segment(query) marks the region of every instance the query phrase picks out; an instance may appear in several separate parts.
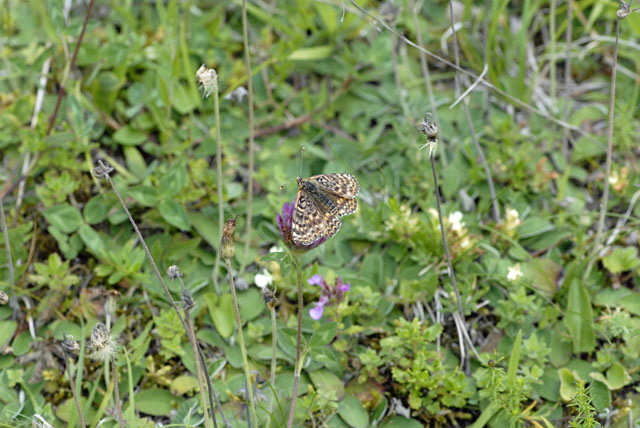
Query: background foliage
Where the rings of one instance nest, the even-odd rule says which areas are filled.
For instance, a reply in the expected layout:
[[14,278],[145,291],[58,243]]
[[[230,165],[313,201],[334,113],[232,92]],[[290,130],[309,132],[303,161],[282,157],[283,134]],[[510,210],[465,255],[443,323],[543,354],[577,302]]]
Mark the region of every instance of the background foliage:
[[[246,235],[249,124],[247,100],[238,89],[246,87],[240,1],[96,2],[74,67],[68,67],[86,12],[86,2],[7,0],[1,13],[0,132],[2,195],[14,272],[8,270],[8,251],[0,252],[0,289],[10,294],[10,305],[0,308],[0,424],[24,427],[37,413],[56,426],[78,424],[59,343],[64,333],[86,339],[94,325],[108,317],[126,355],[117,359],[124,408],[138,411],[129,424],[198,424],[194,357],[189,344],[113,191],[90,173],[100,158],[116,169],[112,175],[161,270],[177,264],[197,304],[192,314],[216,390],[234,427],[245,426],[242,362],[236,339],[230,293],[224,265],[215,266],[219,240],[217,188],[222,187],[226,217],[239,215],[234,276],[240,286],[240,310],[252,368],[256,371],[260,418],[282,427],[290,398],[295,345],[295,277],[266,253],[282,244],[274,217],[294,196],[302,146],[305,150],[301,176],[345,171],[357,175],[361,188],[358,213],[344,219],[340,234],[302,257],[305,280],[318,272],[332,285],[339,276],[352,285],[341,304],[327,306],[319,322],[307,316],[322,290],[306,285],[304,333],[309,344],[297,414],[299,426],[359,427],[492,426],[634,426],[640,418],[640,307],[637,200],[640,87],[640,16],[636,13],[621,21],[612,170],[608,178],[604,167],[617,3],[600,0],[573,1],[570,86],[565,87],[567,4],[537,0],[453,3],[461,66],[478,74],[488,64],[487,81],[544,114],[536,114],[479,84],[468,98],[473,134],[461,103],[449,109],[455,98],[454,69],[432,58],[428,61],[437,111],[429,103],[419,52],[348,2],[317,1],[251,2],[247,5],[255,97],[256,162],[251,236]],[[453,62],[454,47],[447,1],[410,1],[357,3],[414,42],[420,33],[423,47]],[[428,150],[415,126],[427,111],[436,113],[440,132],[437,163],[447,234],[469,334],[478,354],[462,353],[452,314],[457,310],[440,235]],[[78,380],[87,423],[115,426],[103,366],[81,359]],[[216,179],[214,102],[200,93],[194,73],[202,63],[217,70],[221,87],[222,183]],[[268,384],[271,336],[269,313],[255,284],[264,280],[277,292],[278,352],[276,385]],[[594,240],[604,181],[611,183],[603,248]],[[493,219],[487,177],[473,140],[476,134],[495,184],[501,219]],[[47,131],[61,87],[66,89],[53,129]],[[106,304],[111,290],[120,292],[114,313]],[[576,129],[568,132],[548,117],[563,118]],[[277,404],[271,414],[266,409],[275,392]],[[175,296],[181,294],[178,282],[168,283]],[[475,79],[462,79],[465,90]]]

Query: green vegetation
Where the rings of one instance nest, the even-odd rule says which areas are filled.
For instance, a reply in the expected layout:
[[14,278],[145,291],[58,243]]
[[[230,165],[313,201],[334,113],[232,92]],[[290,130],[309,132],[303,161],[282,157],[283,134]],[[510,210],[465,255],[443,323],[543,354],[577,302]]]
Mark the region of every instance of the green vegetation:
[[[394,3],[366,1],[120,1],[5,0],[0,11],[0,206],[3,238],[0,253],[0,308],[0,428],[32,426],[150,427],[154,426],[388,428],[449,427],[632,427],[640,425],[640,265],[639,254],[640,12],[606,0],[453,2],[451,11],[446,1],[398,0]],[[297,189],[295,177],[349,172],[360,185],[357,212],[343,216],[338,234],[316,245],[298,246],[288,224]]]

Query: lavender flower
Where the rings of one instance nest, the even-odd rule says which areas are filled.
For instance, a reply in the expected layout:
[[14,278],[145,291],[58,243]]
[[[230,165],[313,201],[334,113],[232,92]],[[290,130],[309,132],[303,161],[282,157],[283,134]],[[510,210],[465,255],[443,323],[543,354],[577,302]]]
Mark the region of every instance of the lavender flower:
[[306,246],[295,242],[292,235],[292,227],[294,204],[292,203],[285,202],[282,208],[282,212],[277,215],[277,220],[283,241],[287,247],[293,250],[302,252],[310,250],[324,243],[327,239],[326,237],[322,237],[311,244]]
[[315,320],[319,320],[323,316],[324,307],[331,302],[338,304],[343,300],[345,294],[350,288],[350,283],[344,283],[341,277],[337,278],[334,285],[329,285],[321,275],[317,274],[309,278],[307,281],[310,285],[319,285],[322,289],[320,299],[315,303],[315,307],[309,310],[310,317]]

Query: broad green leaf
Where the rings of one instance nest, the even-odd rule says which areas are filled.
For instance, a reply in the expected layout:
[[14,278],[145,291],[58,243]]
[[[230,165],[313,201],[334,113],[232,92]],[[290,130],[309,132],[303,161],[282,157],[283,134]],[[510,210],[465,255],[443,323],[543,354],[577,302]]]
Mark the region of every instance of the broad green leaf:
[[604,383],[596,381],[590,382],[590,392],[592,399],[592,403],[595,408],[599,411],[603,411],[611,406],[611,392]]
[[10,320],[0,321],[0,349],[3,349],[9,342],[13,336],[17,328],[17,322]]
[[335,322],[323,323],[315,332],[314,332],[309,341],[309,346],[314,347],[326,345],[330,343],[334,339],[337,332],[337,323]]
[[531,217],[526,220],[518,228],[518,235],[521,239],[533,237],[555,229],[555,227],[545,218],[535,217]]
[[169,390],[156,388],[151,388],[149,389],[144,389],[136,393],[135,400],[135,409],[140,412],[148,415],[157,416],[168,416],[174,407],[175,408],[180,402],[184,401],[182,399],[173,395]]
[[577,394],[578,390],[576,382],[581,379],[572,371],[566,368],[558,368],[558,373],[560,380],[560,394],[561,398],[565,401],[570,401]]
[[179,113],[184,115],[189,113],[193,110],[200,105],[200,100],[197,93],[190,91],[187,86],[180,84],[176,84],[174,87],[174,91],[171,98],[172,105]]
[[177,396],[181,396],[189,393],[199,391],[199,385],[198,381],[196,377],[192,375],[181,375],[172,380],[170,385],[171,393]]
[[60,205],[53,206],[44,210],[43,215],[50,224],[63,232],[68,234],[77,230],[83,222],[82,217],[79,210],[75,207],[65,203]]
[[356,397],[348,395],[342,400],[340,402],[338,409],[338,413],[343,420],[352,428],[369,428],[369,415],[362,405],[362,404]]
[[337,399],[340,400],[345,396],[345,390],[343,382],[337,375],[328,370],[316,370],[309,373],[309,377],[316,390],[324,392],[327,391],[332,391]]
[[103,194],[98,194],[90,199],[84,206],[83,213],[85,221],[89,224],[96,224],[105,220],[114,204],[114,201]]
[[143,179],[146,175],[147,171],[147,167],[145,161],[137,147],[131,146],[126,146],[123,151],[125,156],[127,166],[130,171],[139,179]]
[[203,295],[209,311],[209,314],[218,333],[225,338],[229,338],[234,330],[234,317],[232,297],[229,293],[222,294],[219,298],[214,292],[208,292]]
[[157,205],[159,198],[158,190],[154,187],[143,185],[138,186],[134,186],[129,189],[128,193],[131,197],[142,205],[150,207]]
[[591,352],[595,346],[595,334],[593,328],[593,317],[590,297],[581,282],[575,279],[569,284],[567,307],[564,317],[564,324],[567,329],[572,340],[574,353]]
[[80,237],[86,246],[97,256],[101,258],[105,258],[107,253],[107,246],[101,235],[90,226],[86,225],[82,225],[79,230],[78,233]]
[[122,145],[137,145],[142,143],[147,140],[147,135],[143,132],[134,128],[130,125],[125,125],[118,130],[114,133],[113,137],[115,141]]
[[161,215],[166,222],[178,228],[183,231],[188,231],[190,228],[190,223],[186,212],[182,206],[176,201],[167,199],[160,202],[158,207]]
[[615,249],[607,255],[603,257],[603,264],[610,272],[616,274],[634,269],[640,265],[640,259],[638,256],[638,249],[635,247],[629,247],[625,248],[617,248]]

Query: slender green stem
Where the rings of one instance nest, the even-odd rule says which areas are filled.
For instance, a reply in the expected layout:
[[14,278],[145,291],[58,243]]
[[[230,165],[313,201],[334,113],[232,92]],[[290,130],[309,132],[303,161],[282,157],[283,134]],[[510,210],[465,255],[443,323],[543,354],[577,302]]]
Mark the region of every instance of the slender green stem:
[[0,194],[0,226],[1,224],[3,234],[7,257],[7,265],[9,273],[9,280],[11,287],[15,286],[15,279],[14,268],[12,259],[12,255],[10,243],[4,210],[2,197]]
[[287,428],[292,428],[294,417],[301,371],[302,361],[301,362],[302,350],[302,329],[303,307],[303,296],[302,273],[299,259],[297,255],[293,255],[293,260],[297,273],[297,286],[298,304],[297,323],[296,346],[296,356],[294,374],[294,379],[292,395],[287,425]]
[[[190,315],[189,309],[185,308],[185,318],[187,325],[187,329],[188,337],[196,359],[196,366],[198,381],[200,385],[200,393],[201,399],[205,422],[205,426],[208,428],[212,426],[212,420],[214,428],[217,428],[217,422],[213,413],[213,405],[206,380],[208,376],[206,367],[200,357],[199,350],[192,321]],[[209,397],[209,401],[207,401],[207,394]],[[180,280],[182,284],[181,277]]]
[[604,226],[610,187],[609,184],[609,178],[611,174],[611,164],[613,148],[614,109],[615,107],[616,83],[619,40],[620,24],[621,20],[619,17],[616,22],[616,35],[613,56],[613,60],[611,77],[610,90],[609,110],[607,136],[607,147],[605,168],[604,185],[603,193],[601,198],[600,205],[599,219],[595,241],[597,248],[600,243],[604,230]]
[[118,421],[120,428],[125,428],[124,420],[123,418],[119,391],[117,370],[115,358],[112,354],[111,358],[112,372],[113,372],[112,379],[114,383],[114,398],[116,406],[116,413]]
[[81,407],[75,384],[75,380],[72,375],[71,368],[72,358],[68,355],[67,355],[65,350],[67,368],[70,386],[71,390],[74,400],[76,408],[80,421],[81,427],[83,428],[86,426],[83,413]]
[[252,231],[252,211],[253,189],[254,155],[254,110],[253,91],[252,76],[251,59],[249,47],[248,27],[248,23],[246,7],[246,0],[242,0],[242,15],[243,35],[245,59],[245,64],[247,75],[247,88],[249,115],[249,156],[248,177],[247,216],[247,220],[246,239],[242,264],[244,267],[247,263],[249,248],[250,247]]
[[229,259],[225,259],[227,269],[229,278],[232,295],[235,319],[238,333],[238,339],[240,346],[242,356],[247,392],[249,403],[250,415],[253,428],[254,427],[260,427],[257,423],[257,416],[253,393],[253,385],[250,374],[245,344],[243,336],[242,324],[240,316],[236,290],[232,272],[230,260]]
[[[273,392],[273,398],[269,405],[269,414],[272,415],[277,395],[276,394],[275,384],[276,378],[276,367],[277,359],[276,361],[277,351],[277,333],[276,314],[275,307],[270,307],[271,320],[272,340],[272,351],[270,371],[270,378],[271,388]],[[271,424],[271,418],[270,416],[267,422],[266,428],[270,428]]]
[[[214,106],[216,126],[217,154],[216,152],[217,185],[219,226],[218,230],[222,231],[224,223],[223,179],[222,168],[222,156],[221,125],[219,107],[219,85],[216,77],[216,82],[213,93],[214,97]],[[220,263],[221,259],[220,252],[219,249],[216,254],[213,277],[215,291],[219,293],[218,279]]]

